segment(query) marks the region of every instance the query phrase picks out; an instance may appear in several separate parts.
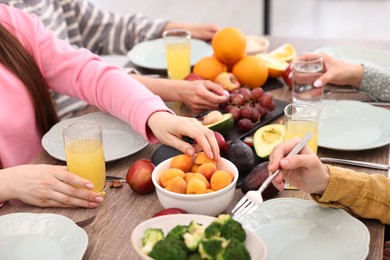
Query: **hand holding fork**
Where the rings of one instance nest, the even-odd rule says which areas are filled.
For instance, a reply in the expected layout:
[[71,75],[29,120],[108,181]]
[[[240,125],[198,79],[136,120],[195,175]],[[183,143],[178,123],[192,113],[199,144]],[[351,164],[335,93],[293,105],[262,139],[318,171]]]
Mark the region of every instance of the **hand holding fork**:
[[[263,183],[258,190],[254,191],[248,191],[244,197],[236,204],[232,211],[234,217],[238,218],[245,214],[250,214],[254,212],[261,204],[263,202],[262,193],[268,186],[277,175],[279,174],[280,170],[278,170],[271,174]],[[303,138],[296,145],[287,156],[295,155],[299,153],[308,142],[311,139],[312,135],[310,132],[307,132]]]

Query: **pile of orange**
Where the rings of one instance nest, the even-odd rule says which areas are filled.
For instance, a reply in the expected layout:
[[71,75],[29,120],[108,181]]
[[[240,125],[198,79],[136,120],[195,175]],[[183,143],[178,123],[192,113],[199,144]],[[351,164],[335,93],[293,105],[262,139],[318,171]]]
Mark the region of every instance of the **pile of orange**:
[[265,56],[258,55],[254,56],[250,56],[246,54],[246,36],[240,29],[233,27],[226,27],[217,32],[212,39],[213,56],[206,57],[198,61],[193,68],[193,72],[202,78],[213,81],[220,73],[228,71],[234,74],[242,85],[252,88],[262,87],[269,77],[280,77],[288,65],[288,63],[297,53],[291,44],[285,44],[272,51]]

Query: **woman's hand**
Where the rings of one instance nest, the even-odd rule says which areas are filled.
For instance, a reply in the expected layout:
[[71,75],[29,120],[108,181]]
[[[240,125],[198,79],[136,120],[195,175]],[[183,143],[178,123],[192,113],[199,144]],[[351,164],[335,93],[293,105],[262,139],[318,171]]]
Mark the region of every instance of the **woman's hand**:
[[75,207],[96,208],[99,203],[103,201],[102,197],[96,193],[91,191],[93,185],[90,181],[80,177],[78,175],[68,172],[66,166],[40,165],[22,165],[1,170],[0,175],[0,186],[2,190],[0,193],[0,200],[18,199],[28,204],[43,207]]
[[349,63],[331,56],[324,53],[320,53],[323,56],[325,68],[325,73],[313,83],[315,87],[325,86],[327,83],[332,84],[344,86],[347,85],[357,88],[359,88],[363,77],[364,70],[362,65]]
[[175,148],[184,153],[186,153],[192,156],[195,154],[195,148],[190,144],[182,139],[183,136],[187,136],[197,141],[197,142],[208,157],[218,161],[220,157],[219,152],[219,147],[213,131],[201,124],[197,119],[177,116],[167,112],[155,112],[149,117],[148,124],[153,133],[160,141],[162,143]]
[[268,168],[269,172],[273,172],[280,168],[283,174],[279,174],[273,181],[274,186],[280,190],[283,190],[284,184],[284,180],[303,191],[309,193],[322,194],[328,185],[329,179],[329,173],[328,169],[310,149],[306,145],[298,155],[285,157],[300,140],[297,138],[278,145],[270,156],[270,162]]
[[175,29],[185,29],[191,32],[191,37],[194,38],[200,39],[206,41],[210,41],[214,35],[219,29],[218,25],[212,24],[200,24],[184,23],[168,22],[164,29],[164,30]]
[[196,81],[181,82],[186,85],[177,89],[179,97],[179,101],[183,102],[186,106],[196,113],[202,112],[206,110],[211,110],[218,109],[219,104],[226,102],[228,97],[229,93],[224,90],[222,86],[213,82],[206,80],[194,80]]

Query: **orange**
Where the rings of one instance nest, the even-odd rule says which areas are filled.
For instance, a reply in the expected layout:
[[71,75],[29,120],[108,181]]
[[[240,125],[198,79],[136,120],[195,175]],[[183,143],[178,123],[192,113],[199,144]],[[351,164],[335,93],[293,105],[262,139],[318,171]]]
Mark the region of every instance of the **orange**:
[[265,63],[268,69],[269,75],[269,77],[276,78],[282,76],[282,75],[289,65],[288,62],[287,62],[283,60],[267,54],[257,54],[256,57],[263,60]]
[[237,78],[240,83],[249,87],[253,89],[264,85],[268,77],[268,69],[264,61],[254,56],[246,56],[238,61],[234,66],[232,72]]
[[246,38],[244,33],[240,29],[233,27],[227,27],[218,31],[214,36],[212,40],[212,47],[215,55],[217,59],[226,64],[233,64],[239,60],[245,55],[246,47]]
[[286,43],[270,52],[269,51],[269,55],[274,57],[277,58],[278,58],[287,62],[291,61],[296,55],[296,51],[293,46],[289,43]]
[[201,59],[194,65],[193,72],[194,73],[201,77],[202,79],[209,80],[213,81],[220,73],[228,71],[227,70],[227,66],[221,62],[215,57],[213,56],[208,56],[210,57],[205,57]]

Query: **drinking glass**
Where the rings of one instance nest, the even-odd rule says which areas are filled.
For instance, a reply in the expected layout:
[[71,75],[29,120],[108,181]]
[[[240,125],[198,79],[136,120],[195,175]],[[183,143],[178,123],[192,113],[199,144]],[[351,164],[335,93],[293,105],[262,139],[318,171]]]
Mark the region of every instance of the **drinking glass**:
[[94,122],[84,121],[75,122],[65,127],[63,133],[65,151],[67,166],[69,171],[89,180],[93,183],[94,187],[93,191],[96,192],[103,196],[105,192],[105,181],[106,177],[105,162],[102,138],[102,129],[100,125]]
[[318,133],[319,129],[320,109],[319,107],[313,104],[307,103],[293,103],[286,106],[284,110],[284,122],[286,129],[286,133],[285,140],[289,140],[297,137],[302,138],[306,132],[310,132],[313,135],[307,146],[315,153],[317,153],[318,147]]
[[191,68],[191,33],[186,30],[177,29],[173,30],[168,30],[163,32],[163,35],[165,47],[165,51],[167,63],[167,69],[169,79],[181,80],[185,78],[190,72]]
[[324,67],[323,58],[320,54],[314,53],[305,53],[295,58],[293,62],[292,79],[292,96],[293,102],[317,102],[322,100],[324,91],[324,87],[314,87],[313,84],[324,72]]

